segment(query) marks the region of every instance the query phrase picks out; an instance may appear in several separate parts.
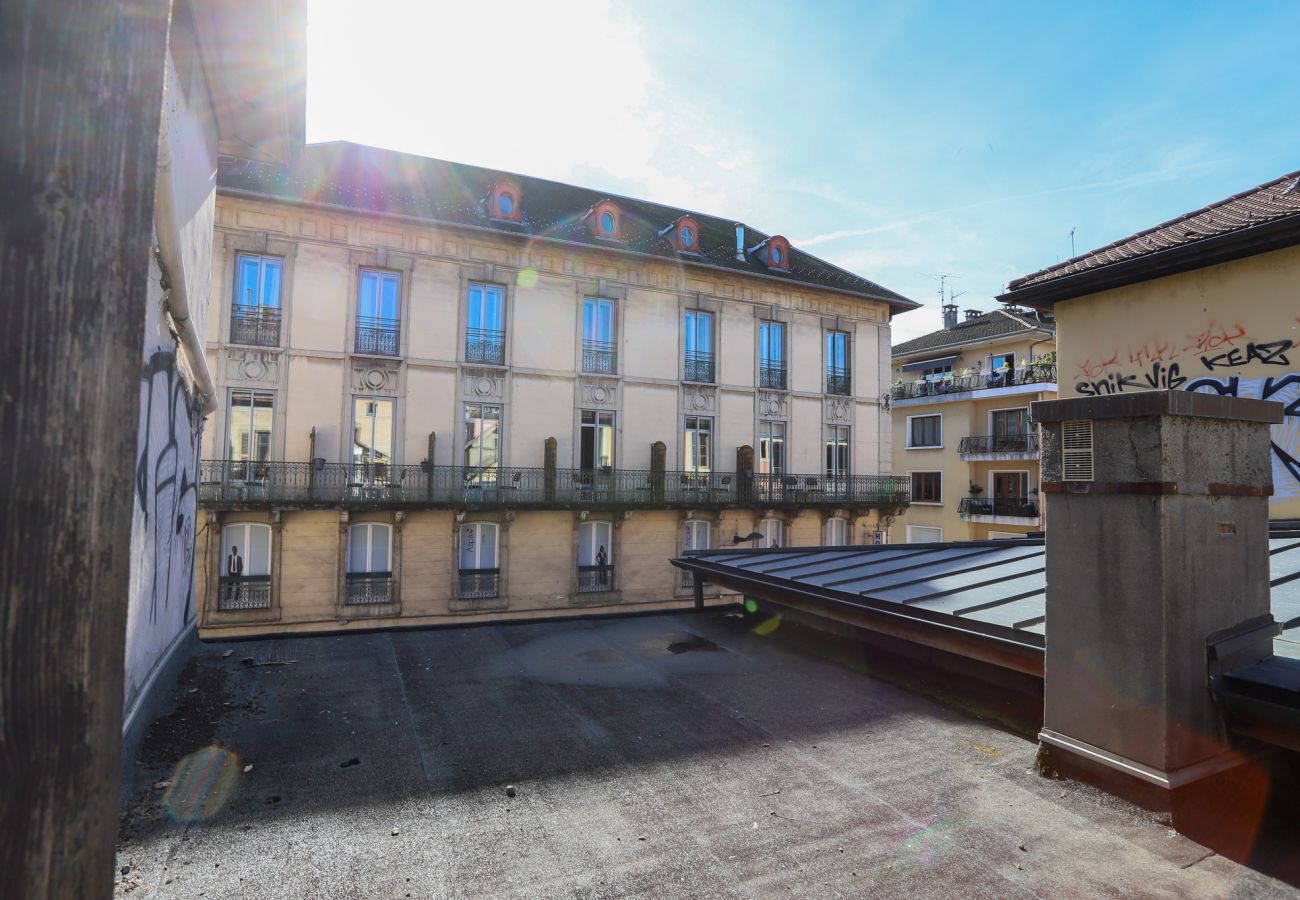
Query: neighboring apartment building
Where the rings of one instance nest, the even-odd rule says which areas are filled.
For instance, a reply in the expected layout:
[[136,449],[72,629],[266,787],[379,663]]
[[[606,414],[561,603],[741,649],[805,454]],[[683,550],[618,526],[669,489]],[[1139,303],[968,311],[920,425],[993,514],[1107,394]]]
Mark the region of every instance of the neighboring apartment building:
[[1029,415],[1030,402],[1056,397],[1055,328],[1052,318],[1011,308],[982,313],[970,309],[959,323],[956,305],[944,305],[944,328],[893,347],[893,384],[888,393],[893,415],[894,471],[908,477],[912,502],[905,515],[893,522],[891,538],[893,542],[927,542],[1011,538],[1042,529],[1044,521],[1039,491],[1039,445]]
[[1272,429],[1273,492],[1269,514],[1275,518],[1300,518],[1300,172],[1293,173],[1015,281],[999,299],[1052,312],[1060,324],[1060,366],[1066,394],[1089,396],[1167,388],[1278,401],[1285,406],[1285,421]]
[[840,544],[872,541],[906,501],[906,481],[890,476],[890,424],[880,401],[887,381],[890,315],[916,305],[891,291],[792,248],[785,238],[708,216],[533,178],[343,143],[311,146],[290,166],[224,159],[218,176],[217,225],[208,352],[222,402],[205,439],[199,493],[206,518],[197,585],[204,634],[221,635],[572,614],[580,611],[667,607],[696,600],[692,585],[666,561],[686,550],[732,545],[757,533],[760,546]]
[[[215,170],[220,152],[254,155],[269,162],[285,162],[304,139],[305,2],[254,4],[178,2],[172,7],[165,70],[154,210],[155,249],[150,258],[142,358],[140,417],[134,472],[135,497],[130,548],[131,566],[125,649],[125,729],[129,734],[151,721],[147,704],[153,684],[167,685],[169,672],[187,659],[197,620],[194,595],[196,535],[202,530],[197,508],[200,433],[219,404],[205,349],[216,200]],[[246,63],[251,59],[259,61],[254,72]]]

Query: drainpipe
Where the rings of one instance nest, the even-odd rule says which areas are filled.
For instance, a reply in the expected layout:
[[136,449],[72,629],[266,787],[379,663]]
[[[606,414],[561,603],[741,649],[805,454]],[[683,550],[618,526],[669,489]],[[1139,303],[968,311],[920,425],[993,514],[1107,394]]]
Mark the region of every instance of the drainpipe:
[[168,311],[180,334],[180,339],[195,381],[195,389],[201,403],[201,415],[205,417],[216,410],[216,392],[207,363],[204,342],[191,317],[184,274],[180,225],[176,218],[171,149],[165,125],[159,143],[155,206],[155,227],[159,262],[168,283],[165,299]]

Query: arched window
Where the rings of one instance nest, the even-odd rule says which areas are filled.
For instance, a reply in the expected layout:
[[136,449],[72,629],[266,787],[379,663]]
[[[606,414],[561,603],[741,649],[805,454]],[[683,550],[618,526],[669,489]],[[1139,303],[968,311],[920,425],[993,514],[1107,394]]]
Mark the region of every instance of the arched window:
[[497,596],[499,579],[498,556],[498,525],[490,522],[475,522],[462,524],[459,534],[459,586],[458,597],[463,598],[489,598]]
[[834,517],[826,520],[824,540],[825,546],[846,546],[848,542],[848,521],[841,517]]
[[518,185],[509,181],[497,181],[491,187],[488,199],[489,216],[492,218],[517,222],[521,220],[521,210],[520,205],[521,191]]
[[598,592],[612,590],[614,569],[612,534],[612,523],[605,521],[590,521],[579,524],[578,570],[578,592]]
[[[709,521],[700,520],[688,520],[683,524],[682,543],[682,554],[695,550],[705,550],[711,548],[711,533]],[[681,587],[693,587],[693,573],[683,569],[681,573]]]
[[609,200],[603,200],[593,206],[588,215],[589,224],[595,236],[602,239],[618,241],[622,239],[621,223],[621,210],[617,204]]
[[761,520],[759,531],[764,536],[757,542],[759,547],[765,549],[773,549],[785,546],[784,525],[783,520],[770,518]]
[[271,530],[268,525],[255,523],[238,523],[223,526],[218,603],[218,610],[270,609],[271,604],[270,576],[271,558]]

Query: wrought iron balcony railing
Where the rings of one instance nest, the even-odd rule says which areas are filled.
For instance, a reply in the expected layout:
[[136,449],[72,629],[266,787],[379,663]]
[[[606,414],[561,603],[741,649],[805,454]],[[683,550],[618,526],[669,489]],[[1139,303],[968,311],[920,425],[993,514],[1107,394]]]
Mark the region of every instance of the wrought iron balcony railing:
[[458,598],[463,599],[490,599],[498,596],[500,569],[458,569]]
[[392,603],[392,573],[348,573],[346,578],[344,605],[379,605]]
[[812,506],[898,507],[908,504],[909,482],[905,475],[828,476],[817,474],[746,475],[737,473],[634,470],[604,470],[408,465],[269,462],[264,463],[206,460],[200,466],[199,500],[208,505],[372,506],[377,507],[531,509],[584,509],[675,508],[757,506],[794,508]]
[[503,330],[495,329],[467,328],[466,335],[465,357],[466,362],[493,365],[505,365],[504,345],[505,335]]
[[614,565],[604,565],[578,566],[578,584],[577,589],[579,593],[593,593],[606,592],[614,590]]
[[1039,447],[1037,435],[1030,433],[1023,434],[980,436],[968,436],[960,439],[959,454],[994,453],[1038,453]]
[[782,390],[786,389],[787,375],[786,363],[782,361],[766,360],[760,362],[759,371],[759,388]]
[[1037,500],[973,497],[961,498],[958,511],[960,516],[995,516],[1025,518],[1039,518],[1039,506]]
[[608,374],[615,374],[617,370],[615,344],[611,342],[588,340],[583,341],[583,356],[582,371],[587,373]]
[[947,376],[940,378],[897,384],[892,387],[890,395],[893,400],[904,400],[990,389],[999,389],[1032,384],[1057,382],[1056,366],[1031,366],[1002,373],[976,373],[968,375]]
[[269,609],[271,605],[271,592],[270,575],[263,576],[223,576],[218,580],[218,611],[233,611]]
[[851,383],[849,370],[830,367],[825,370],[825,392],[832,395],[851,396]]
[[235,305],[232,309],[230,332],[230,343],[260,346],[278,347],[280,342],[280,330],[281,312],[279,308]]
[[715,379],[715,364],[713,354],[708,352],[697,352],[687,351],[684,358],[684,381],[691,382],[712,383]]
[[398,319],[358,316],[356,332],[356,353],[395,356],[400,355],[400,324]]

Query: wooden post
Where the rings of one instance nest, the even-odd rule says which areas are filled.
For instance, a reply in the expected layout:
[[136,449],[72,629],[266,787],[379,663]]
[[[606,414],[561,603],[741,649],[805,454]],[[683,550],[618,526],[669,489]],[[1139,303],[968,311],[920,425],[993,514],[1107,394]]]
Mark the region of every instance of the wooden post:
[[0,7],[0,133],[8,146],[0,161],[0,552],[0,779],[0,893],[27,898],[110,897],[118,814],[126,616],[149,260],[169,7],[167,0],[15,0]]
[[544,443],[544,498],[548,503],[556,500],[556,488],[558,453],[558,447],[557,440],[553,437],[548,437]]

